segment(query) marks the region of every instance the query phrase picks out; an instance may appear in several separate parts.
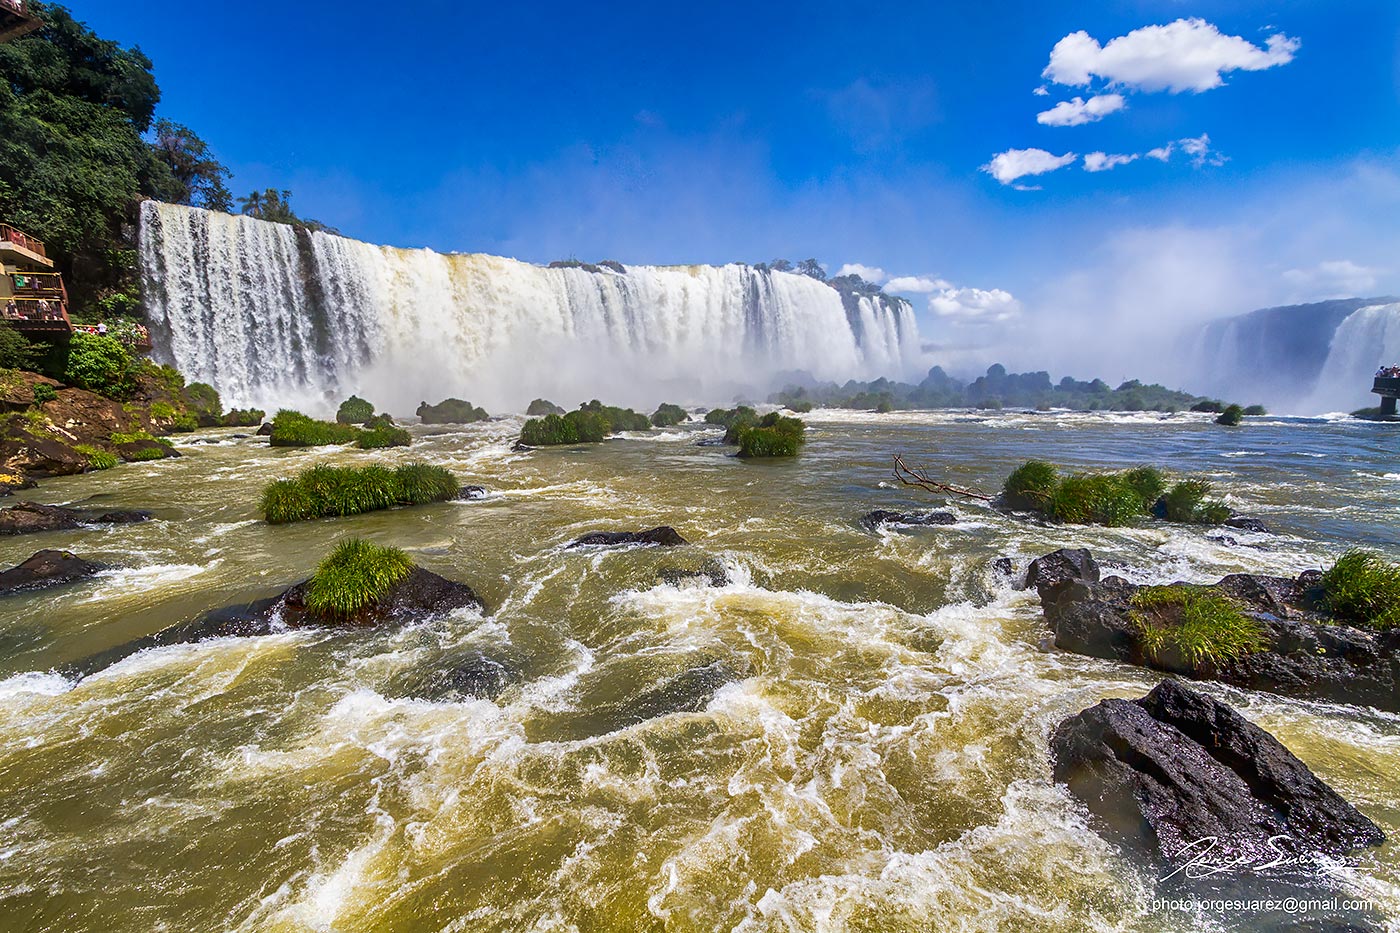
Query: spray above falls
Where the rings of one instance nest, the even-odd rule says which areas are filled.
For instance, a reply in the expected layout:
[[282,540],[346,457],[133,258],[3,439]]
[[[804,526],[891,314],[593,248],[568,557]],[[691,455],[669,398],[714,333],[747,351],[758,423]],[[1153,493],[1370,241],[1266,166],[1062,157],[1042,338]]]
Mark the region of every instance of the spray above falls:
[[921,371],[922,351],[912,308],[900,298],[844,293],[814,278],[741,265],[546,268],[502,257],[380,247],[329,234],[199,209],[146,201],[141,210],[140,250],[144,289],[157,357],[178,367],[190,379],[214,384],[230,405],[323,407],[355,391],[394,412],[412,411],[420,401],[456,395],[497,408],[519,407],[541,394],[569,405],[596,396],[644,406],[663,400],[728,402],[735,393],[763,391],[786,373],[802,370],[822,380],[901,378]]

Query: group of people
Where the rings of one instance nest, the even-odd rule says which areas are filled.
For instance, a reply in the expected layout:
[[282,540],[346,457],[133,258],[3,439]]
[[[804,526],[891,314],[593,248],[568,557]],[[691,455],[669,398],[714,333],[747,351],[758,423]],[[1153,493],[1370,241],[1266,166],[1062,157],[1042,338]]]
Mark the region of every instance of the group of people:
[[62,318],[61,306],[46,299],[40,299],[33,303],[32,309],[22,310],[19,304],[14,298],[10,298],[4,307],[3,315],[6,319],[17,320],[57,320]]
[[1400,366],[1383,366],[1376,371],[1376,378],[1400,378]]

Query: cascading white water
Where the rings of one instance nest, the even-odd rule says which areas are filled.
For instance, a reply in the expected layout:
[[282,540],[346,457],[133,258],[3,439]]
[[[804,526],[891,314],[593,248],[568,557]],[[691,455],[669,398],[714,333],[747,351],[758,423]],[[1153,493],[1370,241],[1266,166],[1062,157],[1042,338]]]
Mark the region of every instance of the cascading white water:
[[1329,352],[1310,403],[1311,410],[1322,412],[1350,411],[1363,407],[1373,407],[1379,403],[1377,397],[1368,393],[1375,372],[1380,366],[1400,365],[1400,302],[1362,308],[1349,315],[1335,331]]
[[355,391],[394,412],[411,412],[420,401],[458,395],[495,408],[520,407],[532,397],[545,396],[569,405],[596,396],[628,404],[653,404],[661,400],[727,402],[735,392],[762,390],[782,373],[802,370],[819,379],[907,378],[925,367],[912,308],[900,299],[846,295],[807,276],[757,270],[748,266],[626,267],[625,271],[543,267],[500,257],[389,248],[244,217],[146,201],[142,209],[140,243],[145,292],[158,357],[219,389],[228,405],[319,409]]

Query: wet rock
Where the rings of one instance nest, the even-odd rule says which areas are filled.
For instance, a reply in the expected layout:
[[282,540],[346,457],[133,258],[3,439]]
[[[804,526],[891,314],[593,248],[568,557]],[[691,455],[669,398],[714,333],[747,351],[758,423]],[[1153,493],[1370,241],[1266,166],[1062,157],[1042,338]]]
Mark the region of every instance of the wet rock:
[[510,448],[513,452],[532,452],[537,448],[527,445],[517,440]]
[[10,496],[15,492],[35,488],[38,484],[33,480],[18,474],[0,473],[0,497]]
[[1006,556],[996,558],[992,561],[991,568],[994,573],[1006,576],[1012,576],[1015,571],[1015,564],[1013,558]]
[[74,445],[58,438],[39,436],[31,432],[21,432],[0,439],[0,469],[8,475],[51,477],[81,474],[89,469],[90,464],[87,456],[77,451]]
[[1320,779],[1275,738],[1227,706],[1169,679],[1138,700],[1108,699],[1062,722],[1050,739],[1055,781],[1064,783],[1097,816],[1109,838],[1168,864],[1180,864],[1200,851],[1200,840],[1217,839],[1211,862],[1272,860],[1282,845],[1298,851],[1338,855],[1385,841],[1380,829]]
[[1232,574],[1205,589],[1231,600],[1261,624],[1266,648],[1220,664],[1195,667],[1168,652],[1155,656],[1144,646],[1139,625],[1133,620],[1132,596],[1140,588],[1114,575],[1099,581],[1071,579],[1040,587],[1042,608],[1056,647],[1079,654],[1143,666],[1199,680],[1209,679],[1286,696],[1372,706],[1382,710],[1400,711],[1400,629],[1374,630],[1336,624],[1321,612],[1320,571],[1310,571],[1294,579],[1254,574]]
[[731,581],[726,567],[720,560],[707,560],[700,568],[665,567],[658,570],[658,578],[664,584],[679,588],[702,587],[708,586],[717,587],[727,586]]
[[637,532],[596,532],[584,535],[566,546],[570,549],[591,546],[601,546],[605,547],[629,545],[650,545],[667,547],[684,545],[688,543],[675,529],[669,526],[660,526],[649,530]]
[[520,673],[498,661],[480,654],[473,654],[447,666],[423,671],[412,671],[397,678],[389,686],[390,692],[414,698],[437,701],[469,698],[494,699],[508,687],[522,680]]
[[1101,570],[1092,555],[1086,548],[1073,549],[1060,549],[1032,561],[1028,568],[1024,584],[1026,589],[1035,589],[1043,601],[1047,592],[1056,586],[1072,581],[1099,582]]
[[256,436],[272,436],[274,428],[271,422],[264,422],[259,428],[256,433]]
[[181,456],[180,452],[172,447],[159,441],[142,439],[116,445],[114,449],[117,455],[125,462],[139,462],[158,459],[177,458]]
[[488,494],[488,490],[484,487],[477,485],[465,485],[460,488],[456,497],[458,500],[475,501],[481,500],[487,498]]
[[1256,518],[1239,516],[1234,516],[1223,522],[1223,526],[1248,532],[1269,534],[1271,532],[1264,522]]
[[151,512],[132,510],[119,510],[109,511],[76,509],[23,501],[14,506],[0,510],[0,535],[12,535],[75,529],[88,524],[123,524],[145,521],[151,518]]
[[577,740],[610,733],[670,714],[703,711],[721,687],[740,678],[739,674],[725,662],[717,660],[684,670],[627,699],[594,705],[580,714],[565,717],[560,726],[559,738]]
[[0,595],[64,584],[95,575],[103,568],[99,565],[85,560],[69,552],[49,549],[37,552],[21,564],[0,573]]
[[878,509],[864,514],[859,521],[862,526],[873,531],[884,525],[909,526],[935,526],[955,524],[958,520],[956,515],[950,511],[902,512]]

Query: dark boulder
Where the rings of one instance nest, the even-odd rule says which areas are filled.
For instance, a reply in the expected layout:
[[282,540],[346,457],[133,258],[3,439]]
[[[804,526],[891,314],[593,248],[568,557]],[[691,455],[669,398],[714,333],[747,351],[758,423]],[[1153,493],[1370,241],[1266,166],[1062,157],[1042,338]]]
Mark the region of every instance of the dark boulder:
[[274,429],[272,423],[268,422],[264,422],[259,428],[256,433],[256,436],[272,436]]
[[390,694],[435,701],[452,701],[470,698],[494,699],[508,687],[522,680],[519,672],[496,660],[476,652],[444,666],[425,670],[412,670],[395,678],[386,688]]
[[728,571],[724,564],[719,560],[711,559],[698,568],[666,567],[658,570],[658,578],[664,584],[679,588],[704,587],[723,587],[731,582]]
[[675,529],[669,526],[660,526],[649,530],[637,532],[595,532],[582,536],[566,546],[570,549],[593,546],[607,547],[629,545],[651,545],[668,547],[684,545],[688,543]]
[[955,524],[958,520],[956,515],[950,511],[903,512],[878,509],[864,514],[859,521],[862,526],[873,531],[884,525],[909,526],[938,526]]
[[475,501],[481,500],[487,498],[488,494],[488,490],[484,487],[477,485],[465,485],[460,488],[456,497],[458,500]]
[[1384,842],[1384,835],[1372,821],[1352,807],[1276,739],[1227,706],[1168,679],[1138,701],[1108,699],[1062,722],[1050,738],[1054,779],[1064,784],[1096,815],[1109,838],[1169,864],[1181,864],[1200,853],[1203,839],[1217,840],[1209,855],[1212,863],[1241,859],[1246,863],[1272,860],[1283,844],[1295,852],[1319,852],[1334,856]]
[[1256,518],[1239,516],[1235,516],[1225,520],[1222,524],[1227,527],[1254,533],[1271,533],[1269,529],[1264,522]]
[[61,530],[72,530],[88,524],[122,524],[139,522],[151,519],[151,513],[143,511],[127,511],[121,510],[107,511],[76,509],[23,501],[14,506],[0,510],[0,535],[12,535]]
[[1027,589],[1035,589],[1043,601],[1047,592],[1057,586],[1072,581],[1084,581],[1096,583],[1100,580],[1100,570],[1096,561],[1086,548],[1073,549],[1060,549],[1032,561],[1028,568],[1024,584]]
[[724,661],[715,660],[702,665],[687,669],[656,682],[649,688],[620,700],[588,704],[582,712],[565,716],[559,724],[559,739],[578,740],[610,733],[670,714],[702,711],[725,684],[740,679],[740,675]]
[[0,473],[0,497],[10,496],[15,492],[35,488],[38,484],[33,480],[17,474]]
[[1015,571],[1015,562],[1010,556],[1002,556],[993,560],[991,564],[991,568],[993,572],[1000,575],[1009,577],[1013,575]]
[[70,552],[46,549],[36,553],[20,564],[0,573],[0,595],[64,584],[95,575],[102,567],[78,557]]

